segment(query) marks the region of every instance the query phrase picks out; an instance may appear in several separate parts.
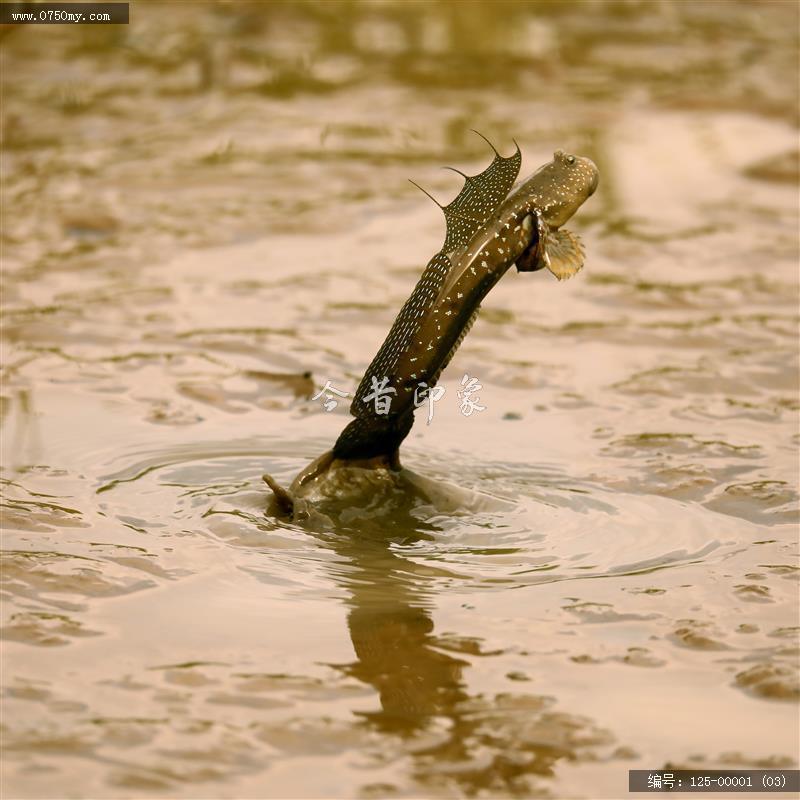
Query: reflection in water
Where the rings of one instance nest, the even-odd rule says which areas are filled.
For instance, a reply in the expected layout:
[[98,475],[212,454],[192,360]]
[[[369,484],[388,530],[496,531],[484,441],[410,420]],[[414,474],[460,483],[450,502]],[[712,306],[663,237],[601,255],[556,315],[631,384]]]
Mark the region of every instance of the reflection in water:
[[29,388],[16,388],[8,395],[0,397],[0,429],[13,428],[13,435],[9,438],[7,431],[4,436],[3,459],[5,466],[18,468],[36,465],[43,451],[43,447],[38,417],[34,406],[33,393]]
[[[415,778],[425,787],[453,785],[469,794],[487,790],[530,796],[535,776],[552,776],[555,764],[561,760],[596,760],[605,749],[606,758],[626,757],[630,751],[606,749],[614,743],[614,737],[582,716],[552,711],[553,698],[525,693],[502,693],[489,697],[469,690],[464,676],[472,658],[498,656],[500,652],[486,653],[479,638],[462,639],[436,636],[432,614],[437,593],[432,583],[435,570],[418,566],[393,552],[395,541],[385,536],[334,536],[327,542],[341,560],[333,571],[336,581],[347,589],[348,630],[358,660],[337,669],[375,688],[379,695],[381,710],[356,712],[366,725],[382,734],[408,739],[407,751],[413,755]],[[407,536],[403,546],[413,545],[413,537]]]
[[391,539],[357,537],[337,537],[329,544],[339,556],[347,560],[349,567],[340,572],[338,580],[348,589],[348,629],[358,660],[344,669],[346,673],[374,687],[379,692],[382,711],[365,713],[365,719],[382,731],[409,734],[426,727],[437,715],[454,719],[457,713],[457,705],[467,698],[461,676],[468,662],[438,650],[431,613],[433,598],[422,571],[414,569],[411,563],[393,553]]

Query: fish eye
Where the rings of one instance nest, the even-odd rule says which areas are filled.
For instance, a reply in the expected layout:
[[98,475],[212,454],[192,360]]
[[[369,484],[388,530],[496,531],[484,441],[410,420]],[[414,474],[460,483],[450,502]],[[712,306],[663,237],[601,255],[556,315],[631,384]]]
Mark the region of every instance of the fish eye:
[[575,156],[573,155],[568,155],[566,158],[567,163],[571,165],[575,163]]

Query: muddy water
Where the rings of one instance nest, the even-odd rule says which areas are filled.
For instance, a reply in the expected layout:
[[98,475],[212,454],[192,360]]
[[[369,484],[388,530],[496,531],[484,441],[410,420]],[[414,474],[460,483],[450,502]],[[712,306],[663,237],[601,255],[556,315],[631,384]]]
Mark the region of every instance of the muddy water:
[[[630,768],[798,766],[798,504],[796,5],[789,3],[527,5],[401,5],[135,5],[129,29],[16,29],[3,40],[3,645],[3,797],[622,797]],[[355,512],[341,528],[314,532],[266,517],[265,470],[285,482],[331,443],[347,421],[346,401],[328,413],[313,396],[326,381],[351,392],[445,229],[437,209],[404,180],[412,177],[446,200],[460,187],[442,163],[476,173],[491,157],[475,126],[507,152],[519,141],[527,175],[560,147],[593,157],[601,171],[601,188],[570,225],[587,243],[587,268],[567,284],[542,274],[508,274],[487,299],[482,315],[446,374],[431,425],[419,420],[404,448],[405,466],[441,483],[443,502],[400,505],[392,516]],[[462,415],[457,394],[464,373],[480,379],[483,411]],[[453,507],[453,484],[467,496]]]

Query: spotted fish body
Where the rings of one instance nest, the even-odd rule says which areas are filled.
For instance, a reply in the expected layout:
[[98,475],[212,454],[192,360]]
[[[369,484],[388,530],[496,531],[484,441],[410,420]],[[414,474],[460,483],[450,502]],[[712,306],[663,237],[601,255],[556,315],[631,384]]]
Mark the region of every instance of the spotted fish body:
[[435,304],[445,280],[453,268],[453,254],[467,245],[474,234],[486,222],[507,196],[517,177],[521,164],[521,154],[518,147],[515,154],[505,159],[497,154],[490,167],[478,175],[466,178],[464,186],[458,196],[443,209],[447,224],[446,236],[441,250],[431,258],[414,290],[400,311],[383,344],[367,370],[357,390],[350,411],[356,417],[365,416],[363,397],[372,389],[372,378],[379,380],[390,375],[396,368],[399,358],[406,352],[413,342],[422,320]]
[[[522,157],[519,148],[507,159],[497,154],[489,167],[477,176],[467,176],[460,194],[443,209],[448,226],[442,249],[432,258],[359,385],[350,409],[355,419],[345,428],[334,446],[333,456],[342,459],[370,458],[395,452],[413,424],[415,392],[419,386],[433,387],[474,321],[482,299],[515,262],[520,271],[534,271],[547,267],[559,280],[575,274],[583,265],[583,248],[577,236],[560,228],[596,189],[599,173],[591,160],[557,151],[552,159],[510,192],[519,172]],[[394,389],[389,414],[379,416],[365,398],[373,390],[373,379],[380,383],[387,378],[386,388]]]

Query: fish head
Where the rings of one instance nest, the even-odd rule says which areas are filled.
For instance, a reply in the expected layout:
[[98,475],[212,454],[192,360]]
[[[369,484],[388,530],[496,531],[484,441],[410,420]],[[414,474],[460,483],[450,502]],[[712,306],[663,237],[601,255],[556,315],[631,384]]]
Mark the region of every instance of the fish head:
[[541,167],[519,186],[514,194],[518,200],[523,202],[526,213],[538,212],[550,228],[560,228],[597,189],[599,178],[599,172],[592,159],[556,150],[552,160]]

